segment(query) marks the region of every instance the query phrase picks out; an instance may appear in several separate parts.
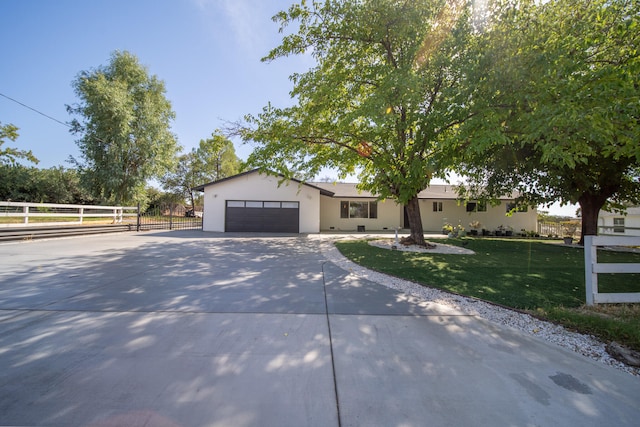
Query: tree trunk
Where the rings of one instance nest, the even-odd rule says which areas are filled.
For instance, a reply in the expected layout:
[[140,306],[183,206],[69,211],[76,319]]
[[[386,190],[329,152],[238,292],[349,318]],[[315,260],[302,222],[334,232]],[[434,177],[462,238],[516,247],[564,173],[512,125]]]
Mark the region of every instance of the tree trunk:
[[408,219],[410,228],[410,238],[418,245],[426,245],[421,217],[419,205],[419,201],[417,196],[410,199],[406,206],[407,210]]
[[594,236],[598,234],[598,218],[599,212],[606,201],[606,197],[600,195],[596,195],[585,193],[578,199],[582,214],[581,237],[578,245],[584,245],[584,236],[588,235],[592,235]]
[[195,208],[194,191],[190,189],[189,194],[190,195],[191,207],[195,215]]

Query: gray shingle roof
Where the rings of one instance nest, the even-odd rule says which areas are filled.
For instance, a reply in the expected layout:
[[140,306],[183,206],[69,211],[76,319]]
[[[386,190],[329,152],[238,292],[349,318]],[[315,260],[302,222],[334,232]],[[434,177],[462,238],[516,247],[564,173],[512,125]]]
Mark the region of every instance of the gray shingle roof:
[[[338,198],[376,198],[376,196],[367,191],[361,191],[357,189],[355,183],[338,183],[316,182],[312,182],[311,185],[321,188],[334,193],[333,197]],[[459,198],[456,192],[455,186],[449,185],[432,185],[418,194],[418,198],[421,199],[455,200]],[[511,195],[500,198],[510,200],[515,198],[515,195]]]

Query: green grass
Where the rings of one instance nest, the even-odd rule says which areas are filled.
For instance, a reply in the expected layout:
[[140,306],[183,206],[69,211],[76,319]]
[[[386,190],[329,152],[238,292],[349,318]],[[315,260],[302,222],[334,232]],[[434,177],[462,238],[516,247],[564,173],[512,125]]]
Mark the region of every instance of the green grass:
[[[443,243],[463,246],[475,251],[476,255],[454,255],[392,251],[371,246],[365,241],[348,241],[335,243],[339,250],[350,259],[365,267],[432,287],[455,293],[474,297],[513,308],[520,309],[580,331],[593,334],[605,340],[614,340],[640,351],[640,310],[631,310],[632,314],[620,315],[613,309],[605,314],[595,309],[585,309],[584,253],[582,249],[542,241],[509,239],[466,238],[458,239],[430,240],[436,244]],[[635,274],[599,275],[599,292],[640,292],[640,274]],[[598,251],[598,262],[631,262],[640,263],[640,254],[623,252]]]

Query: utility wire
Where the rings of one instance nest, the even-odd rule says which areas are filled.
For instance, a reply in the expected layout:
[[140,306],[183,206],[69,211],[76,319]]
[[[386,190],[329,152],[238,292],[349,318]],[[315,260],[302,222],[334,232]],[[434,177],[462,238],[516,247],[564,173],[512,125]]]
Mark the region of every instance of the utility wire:
[[[72,126],[67,123],[61,121],[38,110],[25,104],[10,97],[0,92],[0,96],[1,96],[20,105],[37,113],[68,128],[72,128]],[[91,137],[97,141],[101,143],[106,144],[106,142],[96,136]]]
[[71,128],[71,125],[68,124],[46,114],[34,108],[27,105],[8,96],[4,94],[0,93],[0,97],[1,96],[20,105],[37,113],[66,127]]

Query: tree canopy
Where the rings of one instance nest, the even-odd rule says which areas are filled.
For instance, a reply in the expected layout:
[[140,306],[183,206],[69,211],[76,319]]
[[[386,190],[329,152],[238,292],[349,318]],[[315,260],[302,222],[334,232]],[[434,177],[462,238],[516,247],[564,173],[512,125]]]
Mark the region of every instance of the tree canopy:
[[110,64],[80,73],[72,83],[80,103],[66,107],[70,113],[79,117],[72,121],[72,133],[82,136],[77,142],[82,158],[76,161],[83,181],[97,199],[118,204],[133,203],[142,197],[147,179],[161,176],[173,167],[179,147],[175,137],[170,130],[170,125],[175,116],[170,103],[166,98],[164,83],[154,75],[149,75],[148,71],[132,53],[115,51],[111,56]]
[[0,200],[8,200],[21,202],[44,203],[83,204],[92,204],[96,201],[81,187],[79,176],[76,170],[59,167],[47,169],[41,169],[34,167],[27,167],[19,164],[13,165],[5,164],[0,166]]
[[535,205],[554,202],[579,203],[582,213],[583,235],[596,234],[598,211],[610,201],[614,205],[640,202],[640,146],[638,140],[640,126],[640,2],[628,0],[556,0],[542,3],[531,0],[515,2],[500,2],[484,39],[483,52],[478,58],[472,100],[478,114],[464,124],[464,136],[457,145],[451,145],[451,157],[457,157],[458,172],[465,175],[489,197],[519,189],[522,202]]
[[12,124],[2,125],[0,121],[0,165],[5,164],[15,165],[17,159],[24,159],[37,164],[39,161],[30,150],[22,150],[10,147],[3,147],[7,139],[11,141],[15,142],[19,135],[18,132],[18,127]]
[[179,157],[177,169],[167,174],[161,179],[164,189],[180,196],[184,199],[189,199],[191,206],[195,209],[195,200],[193,188],[200,185],[234,175],[241,171],[241,162],[235,153],[235,149],[232,142],[217,130],[208,139],[200,140],[199,145],[190,152]]
[[287,177],[312,178],[324,167],[338,169],[341,179],[352,173],[359,173],[360,188],[406,205],[413,240],[424,245],[424,239],[417,194],[428,186],[433,175],[445,172],[439,154],[442,145],[451,137],[457,125],[464,121],[468,113],[461,98],[471,28],[468,2],[420,0],[401,2],[390,0],[360,1],[331,0],[296,4],[273,17],[283,28],[296,23],[299,31],[284,37],[281,45],[272,50],[264,60],[269,61],[293,54],[311,54],[318,64],[304,73],[291,76],[293,83],[292,97],[297,101],[295,106],[287,108],[266,107],[259,116],[247,116],[247,125],[243,130],[243,138],[255,142],[255,149],[248,159],[249,164],[265,170],[273,170]]

